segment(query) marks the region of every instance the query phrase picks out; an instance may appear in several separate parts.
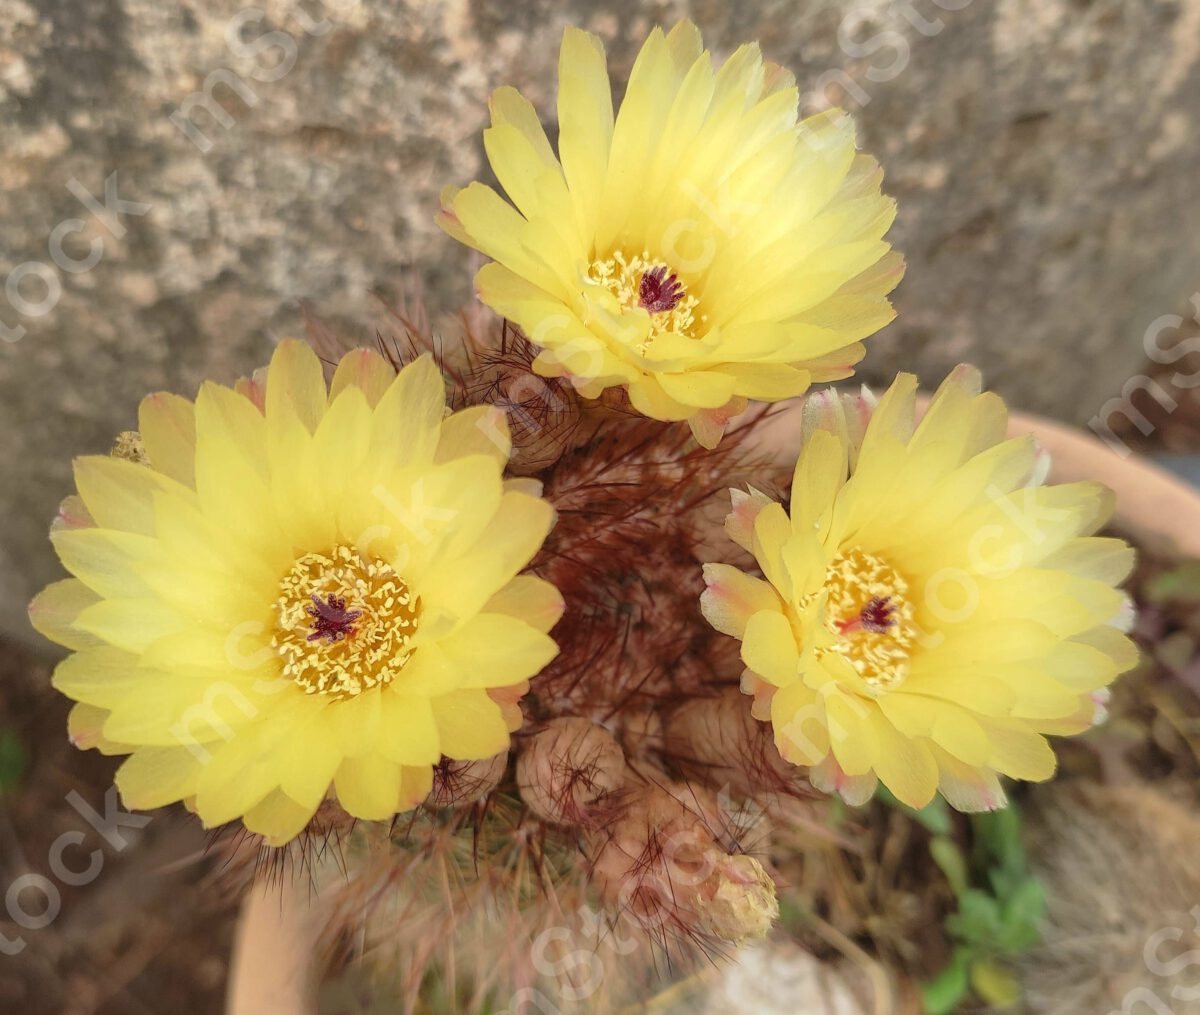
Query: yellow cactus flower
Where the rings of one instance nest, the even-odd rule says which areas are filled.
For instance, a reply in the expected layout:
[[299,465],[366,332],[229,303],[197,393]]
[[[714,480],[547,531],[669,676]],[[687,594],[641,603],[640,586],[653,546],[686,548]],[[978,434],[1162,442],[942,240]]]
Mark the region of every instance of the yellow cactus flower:
[[303,342],[281,343],[265,376],[232,389],[206,382],[194,402],[161,392],[141,403],[139,456],[86,456],[74,462],[78,496],[69,498],[51,536],[71,578],[49,586],[29,607],[34,626],[74,652],[57,667],[52,683],[75,702],[69,725],[76,745],[129,756],[116,776],[126,807],[151,808],[183,800],[211,827],[237,819],[278,845],[300,832],[332,789],[345,811],[362,819],[386,819],[419,803],[430,790],[433,767],[443,758],[482,759],[506,750],[514,717],[509,696],[557,654],[548,632],[563,608],[554,586],[520,572],[537,552],[553,522],[554,511],[525,480],[502,480],[510,446],[504,421],[486,406],[446,415],[444,380],[431,358],[423,356],[397,373],[376,353],[358,349],[341,360],[328,391],[319,359]]
[[1006,438],[1007,412],[997,395],[981,392],[978,372],[961,366],[942,385],[917,425],[914,377],[902,374],[881,399],[840,399],[830,392],[809,398],[804,411],[804,443],[793,475],[789,510],[758,491],[735,492],[726,532],[757,560],[763,579],[722,563],[706,564],[702,610],[714,628],[742,640],[743,690],[755,695],[754,715],[770,723],[784,759],[810,768],[813,785],[861,804],[881,782],[906,804],[922,808],[939,790],[952,806],[969,811],[1002,807],[1005,799],[997,774],[1034,782],[1050,777],[1057,763],[1044,735],[1077,735],[1102,715],[1107,685],[1136,662],[1136,649],[1120,628],[1129,620],[1129,600],[1115,588],[1132,568],[1133,552],[1122,540],[1092,535],[1111,515],[1109,491],[1091,481],[1043,486],[1047,461],[1030,437]]
[[637,411],[659,420],[688,420],[699,442],[710,448],[720,440],[729,417],[745,409],[748,399],[772,402],[805,392],[812,382],[847,377],[864,353],[860,342],[894,317],[887,298],[904,267],[883,237],[894,217],[894,203],[880,194],[881,171],[875,159],[856,152],[854,127],[846,113],[834,110],[797,122],[798,94],[792,74],[762,59],[758,45],[746,45],[716,70],[694,24],[684,21],[668,33],[654,29],[635,62],[619,113],[614,117],[603,45],[594,35],[569,27],[562,42],[559,70],[557,157],[530,103],[509,86],[493,93],[484,144],[492,168],[512,203],[481,182],[445,190],[440,223],[450,234],[491,258],[475,279],[480,299],[518,325],[541,350],[534,367],[545,376],[568,376],[586,398],[622,385]]

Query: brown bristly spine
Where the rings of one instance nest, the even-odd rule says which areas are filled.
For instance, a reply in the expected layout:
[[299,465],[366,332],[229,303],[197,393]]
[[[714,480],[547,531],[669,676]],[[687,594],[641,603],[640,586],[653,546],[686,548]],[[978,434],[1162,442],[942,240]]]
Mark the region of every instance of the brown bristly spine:
[[581,717],[559,717],[520,739],[516,770],[516,783],[523,802],[539,819],[555,826],[588,828],[602,824],[626,778],[626,762],[621,746],[604,728]]
[[714,785],[727,785],[732,793],[742,798],[759,797],[774,793],[801,798],[813,798],[821,796],[812,789],[802,771],[784,760],[775,745],[770,726],[754,719],[746,707],[746,696],[735,686],[728,686],[710,696],[693,698],[681,704],[667,715],[662,753],[676,769],[695,779]]

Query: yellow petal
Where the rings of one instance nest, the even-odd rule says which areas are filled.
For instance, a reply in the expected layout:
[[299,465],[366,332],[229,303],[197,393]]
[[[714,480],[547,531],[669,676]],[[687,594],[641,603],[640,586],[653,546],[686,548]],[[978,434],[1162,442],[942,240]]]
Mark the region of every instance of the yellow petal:
[[731,503],[731,510],[724,523],[725,531],[734,542],[748,552],[753,552],[754,528],[759,512],[773,501],[770,497],[751,486],[745,492],[735,489],[730,489]]
[[1135,557],[1134,549],[1121,539],[1109,537],[1082,537],[1070,540],[1057,550],[1043,559],[1040,565],[1043,569],[1065,571],[1082,578],[1096,580],[1111,586],[1118,585],[1128,577],[1134,567]]
[[483,608],[486,613],[504,614],[522,620],[537,630],[548,634],[562,616],[565,606],[563,596],[554,585],[549,582],[531,575],[518,575],[491,598]]
[[188,620],[167,603],[156,597],[140,599],[106,599],[86,607],[75,620],[75,626],[109,644],[131,652],[143,651],[160,638],[178,632],[186,626]]
[[602,190],[608,162],[614,123],[611,94],[603,46],[597,37],[569,25],[564,33],[559,60],[559,87],[558,98],[559,150],[565,177],[578,207],[584,236],[594,232],[597,224]]
[[458,689],[467,675],[447,657],[435,640],[423,642],[418,641],[416,649],[404,667],[396,682],[397,689],[404,692],[429,697],[445,694]]
[[988,734],[992,749],[989,765],[1000,772],[1013,778],[1029,781],[1045,781],[1053,775],[1057,765],[1056,756],[1043,736],[1015,724],[1002,726],[994,722],[988,725]]
[[220,529],[227,544],[237,547],[236,553],[260,559],[270,572],[284,573],[291,562],[290,547],[281,546],[269,492],[270,473],[265,421],[250,402],[230,390],[208,383],[203,387],[197,400],[196,487],[201,509],[209,521]]
[[427,798],[432,789],[433,771],[432,766],[402,766],[401,771],[399,806],[401,811],[406,811],[415,807]]
[[301,833],[312,819],[315,809],[298,803],[281,790],[274,790],[244,815],[244,823],[249,830],[263,836],[271,846],[281,847]]
[[[482,267],[475,277],[475,288],[480,300],[498,313],[520,325],[538,345],[549,348],[591,342],[597,354],[596,365],[605,361],[602,347],[561,297],[499,263],[489,263]],[[541,279],[553,291],[556,286]]]
[[442,753],[432,707],[427,697],[411,694],[407,695],[390,687],[384,690],[380,697],[381,710],[380,751],[385,757],[402,765],[417,766],[437,764]]
[[293,802],[313,812],[326,797],[343,757],[327,724],[328,711],[340,704],[335,702],[315,714],[312,721],[297,727],[294,732],[280,742],[276,755],[276,773],[282,790]]
[[682,373],[660,373],[655,376],[667,396],[683,405],[709,409],[718,409],[727,404],[735,393],[735,380],[730,374],[716,371],[693,370]]
[[[1136,666],[1139,660],[1139,651],[1137,645],[1125,634],[1110,625],[1104,625],[1092,631],[1082,633],[1074,637],[1071,642],[1089,646],[1109,659],[1115,669],[1114,676],[1127,671]],[[1090,660],[1089,665],[1094,666],[1095,662]]]
[[494,123],[483,135],[485,151],[492,169],[505,192],[525,217],[530,219],[547,212],[546,203],[552,200],[557,207],[566,207],[563,203],[568,197],[564,179],[556,159],[550,163],[546,162],[541,151],[521,129],[506,123]]
[[811,371],[782,363],[733,363],[721,365],[720,371],[733,378],[733,390],[736,395],[758,400],[772,402],[780,401],[801,395],[809,389],[813,379]]
[[81,750],[97,749],[103,755],[128,755],[134,750],[134,746],[113,741],[104,736],[103,730],[109,715],[108,711],[88,704],[78,703],[71,708],[68,718],[68,736],[71,744]]
[[879,748],[873,719],[871,714],[875,707],[856,697],[835,692],[826,696],[825,704],[830,744],[840,766],[847,775],[860,776],[871,770],[875,762]]
[[557,655],[558,647],[552,638],[519,619],[501,614],[481,613],[468,620],[447,637],[439,640],[439,647],[451,664],[463,674],[462,687],[504,687],[533,677]]
[[917,810],[929,804],[938,789],[939,770],[930,750],[924,741],[906,737],[877,709],[871,713],[878,741],[878,753],[875,763],[875,770],[879,778],[900,801]]
[[968,705],[975,712],[982,715],[1002,717],[1011,716],[1018,700],[1016,691],[1002,680],[995,677],[992,671],[971,667],[964,669],[911,670],[904,688],[912,693]]
[[123,803],[127,808],[147,810],[167,805],[195,795],[202,764],[193,753],[182,747],[165,747],[160,748],[141,748],[130,755],[116,772],[115,781]]
[[880,697],[878,706],[890,722],[906,737],[929,739],[966,764],[976,767],[986,765],[991,754],[991,748],[984,726],[964,708],[944,701],[920,696],[901,689]]
[[377,752],[382,729],[382,696],[385,689],[377,687],[363,692],[354,697],[333,703],[333,707],[327,710],[328,721],[334,732],[338,749],[344,756],[357,758]]
[[700,599],[702,614],[717,631],[742,639],[751,615],[762,611],[782,611],[782,605],[778,596],[767,582],[748,575],[736,568],[722,564],[704,564],[703,571],[706,588]]
[[371,455],[384,460],[392,459],[405,464],[424,464],[430,462],[436,449],[445,406],[445,381],[432,355],[425,354],[403,368],[376,406],[372,420]]
[[967,813],[985,812],[1001,809],[1007,805],[1006,795],[995,773],[985,768],[968,765],[935,744],[930,744],[930,750],[939,768],[939,792],[954,809]]
[[[252,403],[232,390],[211,382],[204,382],[195,404],[197,473],[197,491],[203,493],[200,481],[218,482],[224,469],[238,465],[263,482],[269,478],[266,421]],[[201,474],[202,463],[210,468],[207,477]]]
[[321,362],[307,343],[292,339],[285,339],[276,347],[268,370],[265,407],[268,426],[276,419],[291,416],[299,420],[309,433],[315,432],[325,410],[327,394]]
[[490,757],[507,748],[509,743],[509,732],[499,705],[481,688],[461,690],[433,699],[432,704],[442,752],[445,756],[458,760],[479,760]]
[[330,404],[348,387],[358,388],[364,395],[369,406],[374,409],[396,378],[396,369],[376,351],[368,348],[357,348],[345,354],[339,362],[330,385],[328,400]]
[[476,406],[454,413],[442,422],[435,458],[435,463],[446,463],[459,458],[477,455],[491,455],[502,465],[507,463],[511,450],[511,438],[504,411],[496,406]]
[[453,560],[438,563],[423,580],[420,592],[425,607],[453,618],[462,619],[472,616],[527,565],[541,546],[554,522],[554,510],[547,502],[511,490],[502,496],[499,509],[479,539],[462,554],[461,560],[470,563],[466,566]]
[[405,472],[375,487],[375,498],[386,510],[386,516],[374,511],[371,516],[377,525],[383,523],[396,532],[400,553],[395,565],[417,588],[426,608],[432,607],[434,600],[427,588],[428,574],[448,568],[466,569],[470,566],[455,563],[488,535],[504,501],[498,463],[493,456],[475,455],[455,459],[444,465],[429,466],[418,472]]
[[792,536],[791,523],[781,504],[773,501],[763,506],[754,520],[753,543],[753,553],[767,579],[786,601],[792,599],[792,580],[783,561],[783,546]]
[[[629,383],[628,392],[630,402],[635,410],[648,417],[665,421],[680,421],[690,418],[697,410],[697,406],[689,401],[681,400],[670,395],[660,381],[664,375],[652,374],[643,374]],[[680,385],[681,390],[686,390],[686,385]]]
[[[324,481],[315,490],[312,477],[319,472],[326,480],[326,463],[320,460],[313,436],[295,414],[286,406],[271,419],[271,446],[272,474],[269,494],[275,516],[278,520],[281,536],[294,547],[330,546],[335,542],[339,488],[336,492]],[[339,468],[340,481],[344,485],[346,469]],[[363,415],[367,412],[365,401],[359,401]],[[348,403],[338,410],[341,415],[350,407]],[[332,411],[327,418],[332,422],[337,419]],[[352,456],[356,463],[359,456]]]
[[144,398],[139,408],[139,429],[149,461],[155,470],[189,487],[194,486],[194,460],[196,440],[196,430],[194,406],[190,401],[173,394],[161,392]]
[[878,780],[873,771],[857,776],[850,776],[842,770],[835,756],[830,754],[818,764],[810,768],[808,776],[813,787],[825,793],[839,795],[843,801],[852,806],[862,806],[869,802],[877,788]]
[[830,739],[824,708],[812,690],[800,682],[795,682],[775,692],[770,701],[770,717],[777,747],[784,758],[791,763],[808,766],[817,764],[829,753]]
[[835,434],[820,430],[813,434],[800,452],[792,478],[792,530],[808,534],[815,530],[818,523],[832,511],[834,500],[846,480],[847,454],[845,442]]
[[783,587],[789,589],[792,603],[818,591],[824,583],[828,562],[826,552],[817,529],[811,528],[807,530],[799,529],[783,543],[781,555],[788,583]]
[[49,585],[33,599],[29,607],[29,618],[34,629],[52,641],[69,649],[83,649],[99,644],[96,637],[73,627],[74,621],[84,609],[100,601],[99,596],[78,579],[64,579]]
[[284,735],[284,731],[264,723],[240,731],[230,739],[212,750],[211,755],[201,767],[196,787],[195,808],[207,828],[211,828],[240,817],[264,799],[278,784],[272,752],[277,740]]
[[551,147],[536,110],[515,88],[505,86],[495,90],[488,101],[493,124],[510,124],[525,137],[540,162],[547,166],[558,166],[558,161]]
[[147,679],[144,672],[122,699],[114,704],[103,730],[105,736],[114,741],[147,746],[193,746],[200,757],[214,753],[210,748],[232,737],[236,737],[261,716],[269,702],[246,686],[210,676],[177,674],[170,679]]
[[155,548],[152,540],[145,536],[111,530],[90,528],[86,529],[64,529],[51,533],[51,540],[60,559],[68,571],[99,596],[115,598],[143,598],[149,595],[150,590],[137,572],[137,565],[150,557]]
[[[664,132],[677,85],[674,65],[661,28],[656,27],[651,32],[636,57],[612,133],[608,166],[601,203],[602,215],[597,224],[596,245],[599,250],[607,250],[631,220],[636,223],[646,220],[642,200],[656,147],[654,143]],[[564,111],[560,109],[560,123],[565,131],[567,124]],[[566,61],[568,41],[564,38],[562,59]],[[574,108],[571,115],[579,116],[581,111]],[[589,115],[595,120],[597,113],[589,110]],[[562,70],[560,66],[560,90],[562,86]]]
[[473,183],[455,195],[452,212],[473,245],[513,274],[548,294],[564,295],[559,267],[549,265],[524,242],[530,224],[506,201],[490,187],[477,183]]
[[[342,521],[348,498],[356,508],[361,498],[360,481],[364,471],[364,466],[373,450],[374,426],[378,413],[373,417],[364,393],[359,389],[351,387],[344,390],[330,406],[320,421],[312,440],[312,460],[320,471],[319,492],[328,513]],[[290,463],[280,462],[279,467],[288,468]],[[398,448],[411,449],[399,443]],[[401,434],[397,438],[402,441],[405,435]]]
[[346,758],[338,768],[335,783],[338,799],[344,809],[353,816],[365,820],[388,820],[401,810],[401,766],[374,754],[356,758]]
[[[906,445],[915,430],[915,413],[917,381],[913,374],[900,374],[881,397],[873,412],[865,432],[860,452],[860,462],[876,457],[873,448],[882,442],[886,448],[887,438]],[[885,450],[882,456],[887,457]]]
[[746,624],[741,650],[741,657],[746,666],[762,678],[779,687],[784,687],[798,679],[799,655],[790,623],[784,615],[772,609],[762,611],[751,616]]
[[154,506],[156,494],[170,494],[188,499],[189,491],[152,468],[108,456],[88,456],[75,459],[74,470],[76,486],[91,516],[99,527],[149,535],[154,535]]
[[1014,692],[1015,698],[1010,715],[1014,717],[1037,719],[1057,719],[1073,715],[1079,708],[1079,692],[1060,683],[1054,671],[1043,665],[1027,664],[999,667],[985,675],[991,679],[1002,683]]

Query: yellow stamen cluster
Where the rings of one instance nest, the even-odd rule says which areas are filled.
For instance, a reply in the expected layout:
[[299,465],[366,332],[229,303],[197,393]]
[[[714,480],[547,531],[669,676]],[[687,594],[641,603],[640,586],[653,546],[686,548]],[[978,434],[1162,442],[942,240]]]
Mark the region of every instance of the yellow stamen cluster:
[[[413,653],[412,641],[419,615],[419,602],[401,576],[389,565],[381,560],[367,561],[352,546],[338,545],[329,554],[309,553],[300,557],[280,583],[276,627],[272,643],[283,659],[283,672],[309,694],[320,693],[344,699],[392,681]],[[318,623],[319,603],[339,603],[333,615],[345,618],[340,630],[322,635]]]
[[[647,273],[660,269],[670,278],[674,273],[667,262],[654,258],[645,250],[631,258],[618,248],[609,258],[596,260],[589,266],[587,274],[588,279],[610,291],[617,299],[623,311],[630,311],[641,306],[641,281]],[[692,328],[706,320],[706,315],[696,315],[700,299],[687,291],[680,281],[681,297],[672,309],[649,313],[651,325],[647,343],[659,334],[671,332],[693,338]]]
[[[869,686],[880,691],[898,687],[907,675],[909,658],[917,636],[913,605],[907,596],[908,581],[888,563],[877,556],[856,548],[841,553],[829,564],[824,584],[828,594],[825,626],[837,638],[831,646],[816,650],[818,657],[827,652],[835,652],[845,657]],[[873,599],[886,600],[889,621],[884,631],[874,630],[854,623]]]

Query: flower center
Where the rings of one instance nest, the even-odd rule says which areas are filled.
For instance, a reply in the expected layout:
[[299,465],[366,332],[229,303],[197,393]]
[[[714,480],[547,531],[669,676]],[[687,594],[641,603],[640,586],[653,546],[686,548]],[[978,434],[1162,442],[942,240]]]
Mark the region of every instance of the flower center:
[[280,583],[280,595],[275,605],[277,619],[272,644],[283,660],[283,672],[309,694],[320,693],[343,699],[355,696],[370,688],[391,683],[413,653],[412,641],[420,611],[419,602],[401,576],[388,564],[379,560],[367,561],[353,548],[340,544],[328,554],[310,553],[301,556]]
[[587,271],[588,279],[610,291],[616,298],[624,312],[640,307],[650,315],[651,328],[647,343],[659,334],[671,332],[694,338],[693,328],[706,320],[704,315],[696,315],[699,299],[688,292],[687,288],[665,261],[653,258],[647,250],[631,258],[618,249],[610,258],[593,262]]
[[816,651],[818,655],[833,651],[845,657],[871,688],[886,690],[898,686],[907,675],[909,658],[917,635],[913,606],[907,597],[908,581],[883,559],[856,548],[840,553],[828,567],[824,583],[828,591],[826,628],[838,637],[831,646]]

